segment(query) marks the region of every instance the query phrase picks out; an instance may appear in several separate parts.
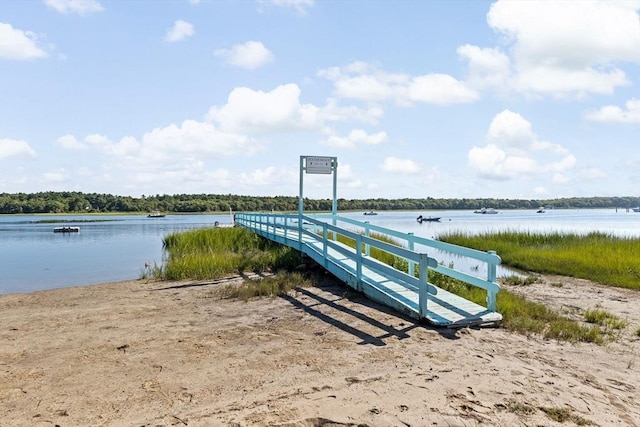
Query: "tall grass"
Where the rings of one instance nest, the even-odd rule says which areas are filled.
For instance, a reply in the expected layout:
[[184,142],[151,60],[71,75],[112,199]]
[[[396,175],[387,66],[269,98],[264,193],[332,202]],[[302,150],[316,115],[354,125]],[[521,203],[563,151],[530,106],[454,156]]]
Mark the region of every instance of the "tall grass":
[[155,278],[167,280],[202,279],[220,278],[233,273],[241,273],[247,271],[257,271],[285,269],[292,270],[300,261],[299,252],[263,238],[245,229],[235,228],[210,228],[172,233],[163,238],[163,246],[165,253],[165,259],[162,267],[154,269],[153,274]]
[[475,235],[459,232],[448,233],[440,236],[440,240],[485,251],[494,249],[503,260],[503,264],[520,269],[545,274],[556,274],[592,280],[602,284],[631,289],[640,290],[640,238],[624,238],[596,232],[585,235],[556,233],[543,233],[503,231]]

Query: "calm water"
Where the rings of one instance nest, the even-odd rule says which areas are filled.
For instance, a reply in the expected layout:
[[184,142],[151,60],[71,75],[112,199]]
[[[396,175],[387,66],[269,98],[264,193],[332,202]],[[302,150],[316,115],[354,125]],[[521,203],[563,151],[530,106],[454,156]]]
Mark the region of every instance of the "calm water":
[[[140,277],[145,265],[162,264],[162,238],[171,232],[212,226],[215,222],[230,223],[230,215],[168,215],[163,218],[148,218],[142,215],[84,216],[0,216],[0,294],[12,293],[133,279]],[[425,237],[434,238],[445,232],[457,230],[473,233],[501,230],[586,233],[596,231],[622,236],[640,237],[640,213],[611,210],[552,210],[539,214],[534,211],[502,211],[495,215],[482,215],[467,211],[389,212],[381,212],[375,216],[365,216],[358,212],[343,214],[352,218]],[[53,233],[53,228],[66,225],[80,226],[80,233]],[[416,223],[415,218],[419,215],[441,217],[441,222]],[[41,223],[45,220],[62,220],[68,222],[56,223]],[[73,220],[99,220],[99,222],[70,222]]]

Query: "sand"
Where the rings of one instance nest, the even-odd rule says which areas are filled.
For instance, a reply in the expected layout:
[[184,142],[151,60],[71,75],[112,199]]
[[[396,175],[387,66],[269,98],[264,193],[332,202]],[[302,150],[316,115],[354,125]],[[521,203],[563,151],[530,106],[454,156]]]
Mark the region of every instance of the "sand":
[[640,338],[634,334],[640,326],[640,293],[603,287],[586,281],[559,277],[546,277],[543,283],[515,289],[575,317],[583,310],[599,306],[629,321],[617,340],[604,345],[564,343],[516,334],[500,328],[446,330],[422,325],[371,302],[331,280],[321,286],[299,290],[285,297],[259,299],[246,302],[214,299],[212,289],[241,277],[213,282],[170,282],[136,281],[0,296],[0,426],[509,426],[640,426]]

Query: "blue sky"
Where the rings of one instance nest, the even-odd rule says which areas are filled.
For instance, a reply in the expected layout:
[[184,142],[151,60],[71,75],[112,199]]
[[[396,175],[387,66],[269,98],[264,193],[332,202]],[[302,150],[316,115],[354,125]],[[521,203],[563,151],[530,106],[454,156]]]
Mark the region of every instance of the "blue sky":
[[[77,191],[136,196],[160,194],[199,193],[297,196],[300,155],[337,156],[339,198],[512,198],[535,199],[600,196],[640,196],[640,1],[434,1],[300,0],[218,1],[0,0],[0,192]],[[325,175],[305,176],[305,197],[331,198],[332,181]]]

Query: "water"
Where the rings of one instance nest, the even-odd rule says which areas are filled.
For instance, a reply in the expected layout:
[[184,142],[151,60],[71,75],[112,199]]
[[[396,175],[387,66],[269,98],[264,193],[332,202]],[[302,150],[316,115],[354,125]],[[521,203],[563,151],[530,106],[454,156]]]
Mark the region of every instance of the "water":
[[[163,218],[150,218],[140,215],[98,215],[68,216],[40,215],[0,216],[0,294],[4,294],[135,279],[140,277],[146,265],[162,264],[162,238],[170,232],[213,226],[215,222],[229,223],[231,218],[227,215],[168,215]],[[595,231],[621,236],[640,237],[640,214],[623,210],[608,209],[604,210],[548,210],[544,213],[522,210],[501,212],[495,215],[482,215],[467,211],[389,212],[381,212],[374,216],[364,215],[360,212],[344,213],[348,217],[404,232],[412,232],[418,236],[433,238],[450,231],[460,231],[475,233],[503,230],[545,232],[573,232],[582,234]],[[53,233],[53,228],[66,225],[80,226],[80,233]],[[416,222],[416,216],[442,217],[440,222]],[[46,220],[60,220],[66,222],[54,223],[42,223]],[[70,222],[74,220],[98,222]],[[454,262],[459,269],[459,260]]]
[[[222,224],[231,222],[230,214],[222,215],[168,215],[163,218],[148,218],[143,215],[94,215],[72,216],[38,215],[0,216],[0,294],[14,293],[71,286],[101,283],[139,278],[144,270],[145,265],[162,264],[162,238],[172,232],[213,226],[216,221]],[[81,227],[79,233],[54,233],[53,228],[66,225]],[[43,223],[54,220],[65,221],[58,223]]]

